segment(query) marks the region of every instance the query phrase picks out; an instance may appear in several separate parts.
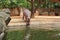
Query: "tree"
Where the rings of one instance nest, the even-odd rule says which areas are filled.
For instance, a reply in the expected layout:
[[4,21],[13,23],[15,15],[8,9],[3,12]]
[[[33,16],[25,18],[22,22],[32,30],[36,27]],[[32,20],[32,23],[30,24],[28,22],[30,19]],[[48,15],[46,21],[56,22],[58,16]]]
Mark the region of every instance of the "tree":
[[18,10],[17,12],[20,13],[19,10],[20,12],[19,8],[20,6],[29,8],[30,10],[30,3],[26,0],[0,0],[0,8],[8,8],[12,11],[14,11],[15,7],[17,11]]

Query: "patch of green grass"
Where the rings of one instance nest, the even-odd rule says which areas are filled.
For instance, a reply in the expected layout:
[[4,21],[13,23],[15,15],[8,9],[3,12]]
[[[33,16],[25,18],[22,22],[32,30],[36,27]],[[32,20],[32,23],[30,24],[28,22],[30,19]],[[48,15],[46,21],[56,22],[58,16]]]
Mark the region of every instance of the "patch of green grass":
[[44,30],[31,30],[31,35],[30,40],[60,40],[60,36],[59,35],[55,35],[59,33],[60,33],[60,31],[56,31],[52,30],[48,31]]
[[[59,33],[60,33],[60,31],[52,30],[47,30],[49,31],[43,30],[30,30],[31,35],[29,40],[60,40],[60,36],[59,35],[55,35]],[[7,32],[6,39],[7,40],[23,40],[25,35],[25,30],[21,31],[11,31]]]
[[9,31],[11,32],[7,32],[6,39],[7,40],[23,40],[24,36],[24,33],[26,32],[22,31]]

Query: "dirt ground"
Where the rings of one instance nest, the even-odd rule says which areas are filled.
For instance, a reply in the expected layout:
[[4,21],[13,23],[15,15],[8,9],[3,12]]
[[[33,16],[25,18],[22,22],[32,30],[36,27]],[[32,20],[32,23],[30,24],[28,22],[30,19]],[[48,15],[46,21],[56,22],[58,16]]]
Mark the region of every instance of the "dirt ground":
[[[60,16],[36,16],[36,17],[31,19],[30,26],[28,26],[32,29],[41,29],[54,30],[60,30]],[[21,19],[23,18],[17,17],[11,17],[12,19],[9,24],[7,28],[9,30],[22,30],[26,28],[26,23]]]

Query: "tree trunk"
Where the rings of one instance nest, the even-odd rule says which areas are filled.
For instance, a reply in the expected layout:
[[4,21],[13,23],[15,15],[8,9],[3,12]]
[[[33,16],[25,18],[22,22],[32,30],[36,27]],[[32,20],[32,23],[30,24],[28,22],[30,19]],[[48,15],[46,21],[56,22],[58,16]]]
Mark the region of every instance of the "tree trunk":
[[34,15],[34,0],[31,0],[31,16],[33,19]]
[[60,2],[60,0],[49,0],[52,2]]

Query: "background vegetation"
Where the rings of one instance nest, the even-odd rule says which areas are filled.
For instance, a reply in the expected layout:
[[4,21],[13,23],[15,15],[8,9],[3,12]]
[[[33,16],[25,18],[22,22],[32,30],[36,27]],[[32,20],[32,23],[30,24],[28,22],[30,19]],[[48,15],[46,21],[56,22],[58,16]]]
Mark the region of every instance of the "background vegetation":
[[[13,9],[18,8],[17,10],[20,11],[19,8],[17,7],[25,7],[31,10],[32,14],[32,16],[35,14],[33,14],[37,8],[55,8],[53,9],[58,8],[60,8],[60,2],[52,2],[49,0],[0,0],[0,8],[13,8],[11,9],[15,8]],[[17,14],[19,15],[20,12]],[[14,14],[13,12],[12,14]],[[16,12],[15,11],[15,13],[16,13]]]
[[[9,8],[21,6],[31,8],[31,4],[33,0],[32,1],[26,0],[0,0],[0,8],[7,7]],[[48,8],[54,8],[56,6],[60,6],[60,2],[51,2],[48,0],[34,0],[33,4],[34,4],[35,7]]]

